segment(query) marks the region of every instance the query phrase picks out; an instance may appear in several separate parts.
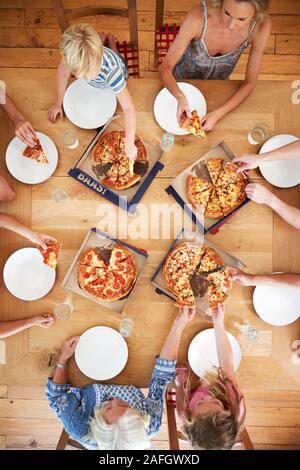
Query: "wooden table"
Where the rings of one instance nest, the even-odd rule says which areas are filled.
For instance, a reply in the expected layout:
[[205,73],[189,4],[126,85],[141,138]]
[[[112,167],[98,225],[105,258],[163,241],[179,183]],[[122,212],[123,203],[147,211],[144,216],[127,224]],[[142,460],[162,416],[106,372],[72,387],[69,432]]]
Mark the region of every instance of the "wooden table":
[[[9,320],[41,313],[53,313],[55,305],[63,300],[66,294],[59,286],[88,229],[97,224],[96,208],[106,201],[67,176],[68,170],[73,166],[95,132],[77,129],[81,146],[73,151],[64,149],[60,139],[63,131],[73,127],[66,119],[54,125],[48,123],[46,113],[53,99],[55,70],[2,69],[2,77],[7,83],[7,90],[36,129],[49,135],[56,143],[60,156],[56,174],[43,184],[31,187],[13,180],[6,171],[4,161],[6,146],[14,134],[4,114],[0,116],[1,173],[8,177],[17,192],[17,199],[8,205],[3,205],[2,211],[16,216],[34,229],[53,235],[63,243],[56,284],[51,293],[42,300],[28,303],[19,301],[9,294],[1,281],[1,318]],[[130,317],[134,321],[133,334],[128,340],[129,358],[126,369],[112,382],[146,387],[149,380],[155,357],[159,353],[176,312],[173,302],[156,294],[149,280],[172,240],[140,239],[128,241],[149,251],[149,258],[123,315],[115,314],[77,295],[73,299],[75,308],[70,320],[57,320],[50,330],[34,328],[6,340],[6,364],[0,366],[0,384],[43,385],[53,369],[55,356],[64,340],[73,335],[79,335],[88,328],[98,325],[107,325],[117,329],[122,318]],[[220,122],[204,144],[193,136],[177,137],[173,151],[163,156],[164,169],[156,178],[141,201],[147,206],[152,203],[173,204],[173,199],[163,190],[170,184],[171,178],[202,155],[216,142],[224,140],[236,154],[256,150],[247,143],[247,133],[258,121],[267,123],[273,135],[281,133],[298,134],[300,107],[291,103],[291,82],[260,82],[251,97],[235,111]],[[226,328],[238,338],[242,348],[243,358],[239,373],[241,386],[245,390],[298,390],[300,383],[299,368],[291,363],[291,341],[300,338],[300,321],[286,327],[275,328],[265,323],[256,315],[252,303],[252,289],[235,285],[226,308]],[[245,262],[252,273],[266,273],[282,270],[300,272],[299,253],[299,234],[276,217],[269,208],[249,203],[216,234],[206,237]],[[162,133],[153,116],[153,102],[162,85],[157,79],[141,79],[128,82],[137,108],[138,133],[144,138],[158,143]],[[210,110],[221,104],[237,89],[239,82],[194,82],[204,93]],[[186,361],[188,345],[195,334],[212,325],[197,316],[184,332],[179,354],[179,362]],[[29,245],[27,241],[12,233],[1,231],[1,267],[12,252],[21,247]],[[260,330],[259,340],[251,343],[244,338],[236,325],[248,322]],[[299,188],[275,191],[280,197],[300,207]],[[74,385],[84,385],[90,381],[79,372],[73,360],[70,364],[70,379]],[[70,199],[63,203],[54,202],[53,191],[59,188],[65,189]],[[258,172],[254,178],[262,180]]]

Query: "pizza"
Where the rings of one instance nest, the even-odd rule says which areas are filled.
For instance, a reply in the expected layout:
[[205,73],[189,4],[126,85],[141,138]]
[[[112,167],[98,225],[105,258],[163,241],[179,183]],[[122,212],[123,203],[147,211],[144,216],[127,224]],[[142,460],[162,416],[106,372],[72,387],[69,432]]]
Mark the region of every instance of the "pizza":
[[62,243],[55,243],[57,244],[48,245],[46,249],[43,249],[40,245],[38,248],[42,255],[44,260],[44,264],[49,265],[52,269],[56,269],[58,261],[59,254],[61,249]]
[[84,291],[102,301],[109,302],[118,300],[126,296],[132,288],[137,278],[137,267],[135,258],[131,252],[126,248],[119,244],[115,244],[108,250],[109,256],[105,256],[101,248],[97,247],[88,248],[82,255],[79,261],[78,268],[78,279],[79,285]]
[[[127,189],[140,181],[142,175],[134,173],[134,163],[130,161],[125,154],[125,132],[123,131],[115,130],[101,135],[92,152],[91,158],[92,162],[92,168],[98,178],[104,176],[101,180],[102,184],[112,189],[121,190]],[[136,137],[135,142],[137,149],[137,155],[136,162],[144,163],[148,163],[148,157],[146,149],[143,143],[139,137]]]
[[175,295],[177,300],[175,305],[181,307],[186,306],[191,307],[195,307],[196,303],[196,299],[191,284],[192,276],[196,273],[200,273],[205,282],[207,295],[210,308],[216,307],[216,299],[220,305],[230,298],[226,291],[232,287],[232,282],[228,279],[229,274],[225,267],[224,262],[216,251],[205,244],[198,246],[190,246],[185,242],[177,245],[168,255],[163,265],[162,272],[165,281],[169,290]]
[[22,154],[23,157],[29,158],[39,163],[45,164],[49,164],[49,162],[38,138],[35,139],[36,145],[33,147],[27,146],[24,150]]
[[185,112],[183,114],[181,118],[180,125],[180,127],[186,130],[194,135],[203,139],[207,138],[206,134],[202,126],[201,120],[196,110],[195,110],[191,112],[192,116],[190,119]]
[[234,164],[228,161],[223,168],[224,158],[211,158],[204,162],[208,170],[211,182],[205,180],[191,174],[187,176],[186,183],[186,190],[187,198],[194,208],[201,211],[207,217],[213,219],[219,219],[224,217],[232,212],[244,202],[247,198],[245,190],[248,181],[246,176],[243,172],[237,173],[236,171],[238,167]]

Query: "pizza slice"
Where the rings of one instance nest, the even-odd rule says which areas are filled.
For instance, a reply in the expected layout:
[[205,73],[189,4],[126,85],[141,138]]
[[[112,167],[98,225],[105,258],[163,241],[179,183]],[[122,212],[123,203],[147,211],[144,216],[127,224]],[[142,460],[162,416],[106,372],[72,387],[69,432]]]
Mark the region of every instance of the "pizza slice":
[[191,118],[188,117],[185,112],[183,113],[180,124],[180,127],[184,129],[198,137],[201,137],[202,139],[206,139],[207,137],[205,132],[202,126],[201,120],[196,110],[195,110],[191,112],[192,116]]
[[216,251],[209,247],[207,247],[206,250],[205,254],[202,259],[198,270],[200,272],[208,272],[213,270],[219,267],[221,267],[226,266],[220,256],[216,253]]
[[224,161],[224,158],[213,158],[206,160],[205,163],[210,175],[210,177],[214,185],[215,185],[218,179],[220,172],[221,172]]
[[37,162],[38,163],[45,164],[49,164],[49,162],[41,145],[40,141],[37,137],[35,140],[37,144],[33,147],[27,146],[24,150],[22,154],[24,157],[29,158]]
[[220,203],[218,195],[215,189],[214,190],[209,199],[205,212],[205,216],[212,219],[221,218],[225,217],[224,216],[222,209],[222,207]]
[[211,189],[212,191],[212,184],[202,179],[203,178],[196,177],[192,175],[188,175],[186,181],[186,190],[188,195],[191,194],[195,194]]
[[94,286],[99,284],[99,278],[103,279],[105,277],[106,273],[106,269],[93,266],[82,265],[78,265],[78,281],[81,288],[85,288],[85,287],[89,286],[93,289]]
[[209,284],[212,284],[217,288],[222,290],[231,289],[233,284],[231,280],[229,279],[229,275],[228,270],[224,269],[224,270],[217,272],[209,274],[206,279]]
[[226,293],[212,285],[211,284],[208,288],[207,293],[209,305],[210,308],[215,308],[219,305],[223,305],[226,301],[230,299],[230,296]]
[[95,248],[91,247],[86,250],[82,255],[80,259],[79,264],[97,267],[104,268],[107,266],[106,265],[102,258],[97,252]]
[[55,243],[57,244],[49,245],[48,244],[47,249],[43,249],[40,245],[38,248],[42,255],[44,259],[44,264],[49,265],[52,269],[56,269],[59,255],[61,249],[62,243]]
[[246,175],[243,172],[237,173],[238,166],[234,164],[231,162],[227,162],[223,169],[220,173],[216,184],[218,186],[225,186],[231,183],[242,183],[247,184],[248,182]]
[[241,205],[243,201],[245,201],[247,197],[245,191],[245,183],[238,182],[236,183],[231,183],[226,186],[218,187],[217,186],[216,190],[220,204],[221,206],[225,217],[227,215],[236,209]]

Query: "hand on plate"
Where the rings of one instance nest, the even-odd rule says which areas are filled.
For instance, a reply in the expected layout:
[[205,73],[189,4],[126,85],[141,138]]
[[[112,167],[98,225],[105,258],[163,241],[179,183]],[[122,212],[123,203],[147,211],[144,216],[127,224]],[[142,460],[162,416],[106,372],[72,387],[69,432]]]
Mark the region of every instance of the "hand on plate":
[[261,185],[257,183],[251,183],[246,186],[245,191],[248,197],[248,198],[257,203],[270,205],[274,199],[274,194],[270,191]]
[[33,326],[38,326],[44,328],[48,328],[52,325],[54,321],[53,317],[49,314],[44,314],[46,315],[38,315],[31,318],[31,322]]
[[180,125],[183,113],[184,115],[184,112],[187,116],[187,117],[191,118],[192,116],[189,105],[188,101],[185,95],[181,96],[183,97],[178,98],[177,113],[177,119],[178,125]]
[[253,285],[253,276],[244,272],[239,269],[235,267],[228,267],[229,279],[232,281],[237,282],[242,285],[245,286],[249,286]]
[[59,117],[63,118],[63,109],[61,104],[55,104],[49,108],[48,113],[48,118],[50,122],[55,123],[58,116]]
[[15,123],[15,135],[21,139],[25,144],[31,146],[29,147],[34,147],[36,144],[37,135],[31,123],[30,122],[25,120],[26,119],[21,119]]
[[39,233],[37,232],[32,232],[30,237],[29,238],[32,243],[39,245],[44,249],[46,250],[48,245],[51,245],[57,243],[57,240],[54,238],[48,235]]
[[220,114],[218,110],[216,110],[212,112],[203,117],[201,121],[202,121],[202,125],[205,132],[212,131],[217,123],[221,118]]
[[239,168],[237,172],[247,171],[252,170],[258,167],[261,162],[262,164],[262,158],[260,155],[252,154],[245,154],[238,157],[236,157],[231,161],[239,166]]
[[66,340],[63,344],[59,360],[59,362],[66,362],[69,358],[73,356],[74,353],[79,340],[80,336],[75,336]]

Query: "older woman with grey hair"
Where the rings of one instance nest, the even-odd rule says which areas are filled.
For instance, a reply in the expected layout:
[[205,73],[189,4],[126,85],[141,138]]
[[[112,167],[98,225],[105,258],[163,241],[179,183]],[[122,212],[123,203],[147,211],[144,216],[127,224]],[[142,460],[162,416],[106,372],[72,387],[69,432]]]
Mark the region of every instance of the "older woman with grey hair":
[[66,366],[69,359],[74,353],[79,337],[70,338],[64,343],[53,378],[48,380],[46,391],[46,395],[51,407],[62,422],[68,434],[88,449],[111,450],[137,450],[145,449],[150,446],[149,439],[160,430],[163,408],[164,394],[167,383],[172,382],[175,371],[177,354],[182,333],[186,325],[193,317],[195,313],[195,309],[184,307],[179,312],[173,323],[160,354],[156,359],[149,386],[149,392],[146,398],[138,387],[133,386],[102,384],[92,384],[82,388],[71,387],[68,383]]

